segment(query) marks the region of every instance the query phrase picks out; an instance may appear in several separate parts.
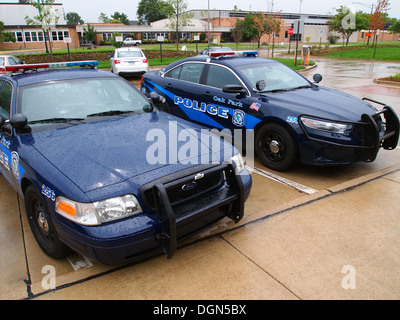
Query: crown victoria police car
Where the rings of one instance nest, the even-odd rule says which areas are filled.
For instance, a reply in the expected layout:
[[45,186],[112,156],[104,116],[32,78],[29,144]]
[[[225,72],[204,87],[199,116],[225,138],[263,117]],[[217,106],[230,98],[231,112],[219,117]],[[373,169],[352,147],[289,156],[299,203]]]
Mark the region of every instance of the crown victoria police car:
[[[337,165],[348,164],[359,161],[374,161],[380,148],[392,150],[397,146],[399,135],[399,120],[392,108],[381,103],[364,98],[363,100],[316,84],[323,78],[319,75],[314,76],[314,84],[298,73],[278,62],[256,56],[258,52],[248,51],[238,56],[238,52],[215,52],[207,56],[198,56],[178,61],[158,71],[151,71],[143,76],[141,90],[148,95],[153,91],[165,96],[167,111],[182,118],[224,131],[229,130],[233,136],[236,129],[253,134],[254,148],[259,158],[265,166],[278,171],[287,169],[299,160],[303,163],[317,165]],[[379,110],[369,102],[379,105]]]
[[[39,70],[54,66],[97,65],[97,60],[47,65],[21,65],[8,68],[16,74],[0,76],[0,171],[24,200],[29,225],[39,245],[45,253],[54,258],[64,257],[70,248],[89,258],[108,264],[119,264],[162,250],[170,257],[175,253],[178,241],[227,216],[238,223],[244,212],[244,203],[251,189],[252,181],[237,150],[217,136],[179,118],[158,110],[154,103],[127,81],[112,73],[91,69]],[[172,160],[161,162],[160,153],[172,156]],[[220,143],[216,150],[206,144],[208,140]],[[156,143],[163,137],[170,137],[168,143]],[[199,153],[192,149],[192,145],[198,146]]]

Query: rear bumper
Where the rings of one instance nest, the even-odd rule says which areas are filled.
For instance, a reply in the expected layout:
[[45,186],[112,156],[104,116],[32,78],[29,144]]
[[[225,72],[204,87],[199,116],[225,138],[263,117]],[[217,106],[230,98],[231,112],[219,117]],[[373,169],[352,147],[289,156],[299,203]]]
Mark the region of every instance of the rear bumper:
[[120,75],[128,75],[133,74],[131,75],[139,74],[143,74],[147,72],[148,72],[149,68],[148,64],[143,64],[128,66],[130,65],[125,65],[117,64],[119,65],[114,65],[113,68],[114,73]]
[[170,259],[177,248],[177,243],[182,240],[203,230],[224,217],[229,217],[238,222],[243,215],[244,202],[249,195],[252,185],[251,174],[236,175],[229,171],[231,165],[222,165],[212,169],[226,171],[229,177],[223,187],[216,191],[209,193],[198,199],[172,207],[164,191],[168,189],[168,185],[159,183],[152,185],[157,194],[157,213],[148,212],[129,218],[98,226],[90,227],[77,225],[67,221],[58,224],[58,232],[61,240],[77,252],[101,263],[111,265],[123,264],[132,261],[142,259],[150,255],[163,252],[167,254]]

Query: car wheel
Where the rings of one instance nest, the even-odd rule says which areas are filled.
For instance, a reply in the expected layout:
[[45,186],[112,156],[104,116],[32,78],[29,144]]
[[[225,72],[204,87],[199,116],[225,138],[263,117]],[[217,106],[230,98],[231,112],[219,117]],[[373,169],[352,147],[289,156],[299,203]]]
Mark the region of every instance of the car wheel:
[[278,171],[282,171],[287,169],[294,164],[297,159],[297,146],[295,141],[289,132],[285,128],[278,124],[274,123],[268,123],[259,130],[256,136],[255,146],[256,152],[259,158],[264,165],[269,168]]
[[47,206],[41,194],[34,185],[30,185],[25,192],[25,205],[28,221],[33,234],[40,248],[49,256],[56,259],[59,259],[64,257],[70,253],[70,249],[63,243],[59,239],[55,228],[51,220]]

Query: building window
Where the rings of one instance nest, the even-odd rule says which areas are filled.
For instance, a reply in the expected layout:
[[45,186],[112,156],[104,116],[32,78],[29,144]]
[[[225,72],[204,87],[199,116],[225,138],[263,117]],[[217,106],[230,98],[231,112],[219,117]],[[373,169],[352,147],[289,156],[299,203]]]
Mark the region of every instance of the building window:
[[14,33],[16,34],[16,41],[18,42],[22,42],[24,41],[23,38],[22,32],[18,32]]
[[30,32],[25,32],[25,40],[26,42],[30,42],[31,40],[31,36]]
[[43,32],[38,32],[38,39],[40,42],[44,41],[44,37]]
[[56,31],[52,31],[52,39],[53,41],[57,41],[58,40],[57,33]]
[[33,41],[37,42],[38,41],[37,32],[31,32],[31,36],[32,40]]

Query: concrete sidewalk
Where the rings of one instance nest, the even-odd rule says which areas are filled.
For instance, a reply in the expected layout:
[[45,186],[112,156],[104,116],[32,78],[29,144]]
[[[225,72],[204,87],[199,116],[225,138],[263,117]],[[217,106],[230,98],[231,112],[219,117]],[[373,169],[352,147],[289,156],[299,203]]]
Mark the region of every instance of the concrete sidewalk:
[[193,299],[263,299],[400,299],[400,212],[398,196],[400,192],[400,164],[293,201],[273,211],[266,209],[251,221],[245,220],[228,231],[221,224],[219,232],[187,244],[180,248],[171,261],[162,256],[129,266],[108,270],[95,276],[48,291],[33,298],[40,299],[172,299],[180,300]]

